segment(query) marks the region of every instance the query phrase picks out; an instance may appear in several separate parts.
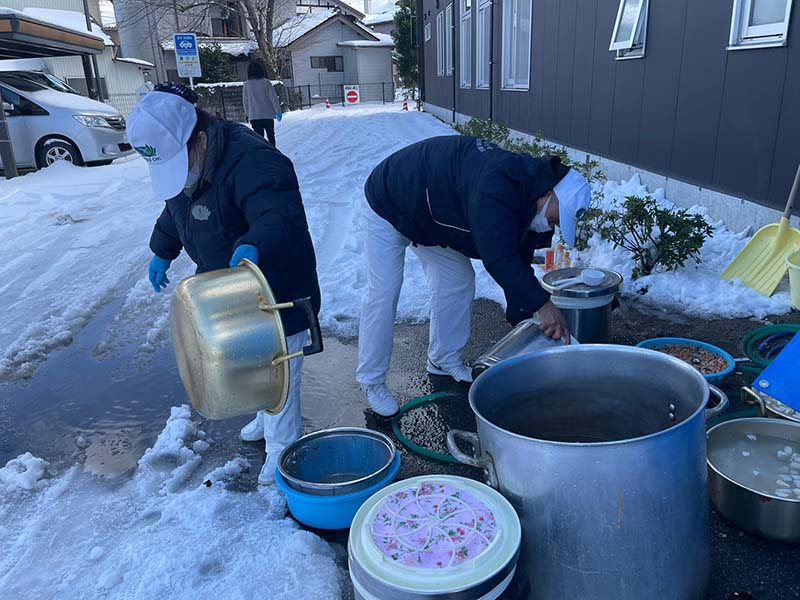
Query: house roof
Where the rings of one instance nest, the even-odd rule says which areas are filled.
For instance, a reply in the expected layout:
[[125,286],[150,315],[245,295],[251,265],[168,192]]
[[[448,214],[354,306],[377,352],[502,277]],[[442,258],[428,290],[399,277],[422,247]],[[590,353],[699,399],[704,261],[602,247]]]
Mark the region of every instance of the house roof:
[[[223,52],[232,56],[246,56],[258,49],[258,45],[256,41],[243,38],[224,38],[198,37],[198,43],[199,47],[204,48],[218,44]],[[174,51],[174,40],[171,38],[160,43],[161,48],[166,51]]]
[[394,21],[394,12],[387,12],[387,13],[367,15],[362,20],[365,25],[370,26],[374,25],[390,23]]
[[373,33],[374,36],[378,37],[378,41],[366,40],[351,40],[337,43],[337,46],[344,47],[375,48],[394,48],[395,44],[391,36],[385,34]]
[[129,63],[140,67],[151,68],[155,68],[155,65],[147,61],[141,59],[124,57],[117,57],[113,60],[120,62]]
[[344,15],[336,9],[317,11],[295,17],[274,30],[273,35],[273,46],[285,48],[291,45],[334,20],[339,20],[361,35],[365,40],[376,42],[380,41],[376,33],[359,23],[352,16]]
[[66,10],[25,7],[21,12],[25,15],[29,16],[37,20],[52,24],[98,38],[102,39],[105,46],[114,46],[112,39],[102,31],[101,27],[93,22],[91,33],[87,30],[85,16],[82,12]]
[[0,6],[0,59],[11,59],[82,54],[101,54],[104,48],[104,41],[102,37],[86,30],[77,30],[46,18],[36,18],[26,12],[18,11]]

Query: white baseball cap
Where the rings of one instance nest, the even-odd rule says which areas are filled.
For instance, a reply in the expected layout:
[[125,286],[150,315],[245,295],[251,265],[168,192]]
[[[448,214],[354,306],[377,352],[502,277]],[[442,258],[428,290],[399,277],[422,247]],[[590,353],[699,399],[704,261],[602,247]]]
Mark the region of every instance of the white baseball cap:
[[197,114],[193,104],[175,94],[156,90],[146,94],[136,105],[128,120],[127,131],[131,145],[148,163],[154,195],[157,200],[168,200],[182,191],[186,182],[188,171],[188,159],[187,142],[197,122]]
[[577,220],[580,212],[589,208],[591,199],[590,187],[586,178],[572,167],[553,190],[559,201],[559,225],[565,242],[570,246],[574,246],[575,242]]

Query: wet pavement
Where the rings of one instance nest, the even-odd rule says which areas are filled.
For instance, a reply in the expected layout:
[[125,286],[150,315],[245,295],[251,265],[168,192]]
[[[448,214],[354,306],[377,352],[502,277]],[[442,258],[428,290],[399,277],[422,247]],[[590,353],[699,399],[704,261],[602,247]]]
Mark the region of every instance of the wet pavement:
[[[140,457],[162,429],[170,407],[187,402],[169,345],[148,353],[122,347],[98,355],[97,342],[122,302],[105,306],[69,346],[53,353],[30,380],[0,385],[0,465],[26,450],[49,461],[59,471],[78,461],[84,463],[87,470],[103,477],[122,479],[130,475]],[[712,540],[712,575],[708,600],[755,598],[759,600],[787,600],[800,597],[800,546],[769,542],[737,530],[711,508]],[[424,370],[427,341],[427,324],[403,324],[396,327],[395,346],[389,384],[403,402],[440,390],[447,394],[442,400],[407,414],[401,421],[401,431],[419,445],[442,453],[447,429],[475,430],[475,422],[466,398],[468,387],[440,377],[428,377]],[[368,412],[353,379],[356,357],[356,341],[327,338],[325,353],[305,359],[303,386],[304,429],[308,431],[337,426],[367,426],[392,435],[390,423]],[[742,335],[761,323],[749,320],[713,321],[671,318],[654,310],[623,308],[614,313],[612,342],[632,344],[649,337],[680,336],[706,340],[739,355],[737,344]],[[245,486],[253,486],[263,458],[263,443],[245,443],[238,440],[238,429],[248,421],[247,416],[220,422],[203,422],[215,454],[228,457],[239,452],[254,465]],[[502,337],[509,329],[498,306],[488,301],[477,301],[472,338],[464,356],[468,363]],[[473,468],[428,460],[401,448],[402,462],[400,477],[446,472],[481,480],[481,473]],[[723,383],[732,400],[732,411],[739,410],[737,390],[748,378],[734,375]],[[347,532],[317,532],[330,541],[346,545]],[[504,599],[520,597],[519,589],[510,589]],[[800,321],[796,312],[783,320]]]

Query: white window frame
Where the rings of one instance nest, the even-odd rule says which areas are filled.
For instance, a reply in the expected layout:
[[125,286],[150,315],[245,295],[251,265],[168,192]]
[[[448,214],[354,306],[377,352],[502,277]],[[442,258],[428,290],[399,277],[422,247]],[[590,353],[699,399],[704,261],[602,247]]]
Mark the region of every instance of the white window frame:
[[445,72],[445,58],[444,54],[445,42],[444,12],[438,13],[436,18],[437,32],[437,38],[436,42],[437,46],[437,76],[444,76]]
[[[533,11],[532,0],[503,0],[502,45],[502,89],[512,91],[528,91],[530,87],[532,61],[531,56],[533,21]],[[516,42],[519,35],[519,23],[515,16],[517,12],[517,7],[523,2],[530,5],[530,27],[526,42],[526,53],[528,64],[525,79],[519,81],[510,75],[515,69],[517,58],[515,52],[517,46]],[[507,23],[508,18],[513,19],[508,27]]]
[[[647,0],[620,0],[616,21],[613,29],[609,51],[629,50],[633,48],[638,31],[642,23],[642,14]],[[632,2],[638,2],[638,7],[635,16],[635,24],[631,31],[630,37],[619,41],[617,37],[622,21],[626,6]]]
[[425,24],[424,29],[424,41],[428,43],[431,39],[432,35],[432,26],[430,22],[429,22]]
[[[649,12],[649,0],[643,0],[642,9],[639,14],[639,19],[634,29],[633,43],[629,48],[619,49],[616,50],[616,60],[640,59],[645,57]],[[612,36],[612,45],[614,39]]]
[[451,3],[447,5],[445,12],[445,20],[446,42],[445,51],[446,49],[446,76],[452,76],[454,71],[454,66],[453,31],[453,4]]
[[493,4],[491,0],[479,0],[476,20],[476,89],[490,89],[491,65],[490,66],[491,53],[491,48],[484,47],[485,37],[482,27],[487,27],[490,41],[492,37],[492,15],[491,13]]
[[460,72],[460,87],[463,89],[470,89],[472,85],[472,0],[460,0],[460,35],[459,40],[460,62],[459,68]]
[[788,41],[788,36],[793,0],[787,0],[785,17],[782,22],[758,26],[748,26],[753,0],[734,0],[733,5],[731,30],[728,50],[776,47],[785,46]]

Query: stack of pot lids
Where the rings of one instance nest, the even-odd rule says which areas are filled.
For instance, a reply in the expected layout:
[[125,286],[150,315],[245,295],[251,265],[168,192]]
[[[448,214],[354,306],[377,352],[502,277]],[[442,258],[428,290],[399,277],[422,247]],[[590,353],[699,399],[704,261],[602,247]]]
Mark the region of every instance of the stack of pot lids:
[[456,592],[459,599],[468,600],[490,597],[494,598],[509,585],[515,571],[521,538],[521,526],[513,507],[496,491],[478,482],[454,476],[432,475],[400,481],[374,494],[359,510],[352,524],[348,546],[350,576],[359,598],[381,600],[389,598],[400,600],[422,597],[428,599],[449,598]]
[[[573,267],[552,271],[544,275],[541,281],[542,287],[547,291],[556,296],[578,298],[592,298],[612,295],[618,292],[623,281],[623,277],[615,271],[591,267]],[[599,271],[605,275],[600,285],[591,286],[581,283],[577,283],[563,289],[558,289],[559,282],[574,278],[578,278],[583,270]]]

